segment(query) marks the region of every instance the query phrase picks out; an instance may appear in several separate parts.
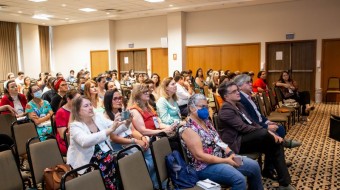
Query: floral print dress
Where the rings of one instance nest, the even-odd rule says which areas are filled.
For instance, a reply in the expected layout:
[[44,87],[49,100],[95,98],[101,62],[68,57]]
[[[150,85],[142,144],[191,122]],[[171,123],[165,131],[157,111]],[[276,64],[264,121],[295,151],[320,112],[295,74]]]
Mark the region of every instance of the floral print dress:
[[102,150],[98,144],[96,144],[95,147],[94,153],[90,161],[90,163],[94,163],[94,164],[98,165],[99,168],[104,179],[106,189],[111,190],[116,190],[117,183],[116,180],[117,178],[115,172],[115,166],[114,164],[116,160],[116,158],[114,155],[112,150],[110,148],[110,150],[106,152],[102,151]]
[[[222,141],[221,140],[217,132],[213,126],[210,120],[205,120],[205,123],[208,129],[209,130],[206,130],[193,120],[189,119],[186,124],[186,125],[181,128],[180,131],[180,135],[185,129],[189,128],[191,129],[199,135],[202,143],[204,153],[205,153],[219,157],[225,157],[225,153],[220,147],[215,144],[220,141]],[[183,139],[181,137],[181,143],[185,149],[189,160],[190,165],[191,165],[198,171],[202,170],[208,166],[209,164],[198,160],[194,158],[190,151],[188,149]]]

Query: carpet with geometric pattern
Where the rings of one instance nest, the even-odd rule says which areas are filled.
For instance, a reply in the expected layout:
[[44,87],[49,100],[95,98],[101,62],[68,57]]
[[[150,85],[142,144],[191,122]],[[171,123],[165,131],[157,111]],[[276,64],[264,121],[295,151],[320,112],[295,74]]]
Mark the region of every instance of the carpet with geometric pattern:
[[[302,122],[298,122],[293,126],[289,130],[286,138],[297,140],[303,143],[300,147],[291,149],[285,149],[286,160],[292,161],[293,165],[289,169],[292,179],[292,185],[296,187],[296,189],[301,190],[317,189],[320,190],[333,190],[340,189],[340,142],[336,141],[333,139],[329,138],[329,126],[330,114],[340,115],[340,105],[335,103],[330,104],[319,103],[321,104],[315,104],[315,110],[310,113],[309,121]],[[263,182],[266,190],[274,189],[278,186],[277,182],[264,178]]]

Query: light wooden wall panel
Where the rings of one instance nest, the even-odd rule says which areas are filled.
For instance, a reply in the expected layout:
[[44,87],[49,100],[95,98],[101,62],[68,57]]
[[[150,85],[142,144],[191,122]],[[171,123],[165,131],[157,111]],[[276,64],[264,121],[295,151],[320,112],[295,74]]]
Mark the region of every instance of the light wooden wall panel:
[[240,61],[239,70],[242,71],[252,71],[256,73],[260,70],[260,44],[249,44],[245,45],[241,45],[240,48]]
[[221,57],[222,55],[221,61],[222,59],[221,69],[225,71],[225,70],[229,70],[234,71],[239,70],[239,59],[240,61],[239,46],[237,45],[224,45],[222,48],[222,52]]
[[260,69],[260,43],[254,43],[252,44],[243,44],[223,45],[205,46],[201,46],[187,47],[187,62],[188,68],[195,72],[198,68],[202,68],[205,75],[208,69],[218,70],[223,69],[221,70],[242,71],[254,71],[256,74]]
[[221,47],[219,46],[209,46],[207,47],[203,47],[205,52],[205,64],[203,68],[202,68],[204,72],[204,76],[206,77],[206,71],[211,68],[211,69],[215,70],[219,70],[221,67]]
[[152,48],[151,51],[151,59],[152,63],[151,67],[152,73],[156,73],[160,75],[161,81],[169,75],[168,72],[168,48]]

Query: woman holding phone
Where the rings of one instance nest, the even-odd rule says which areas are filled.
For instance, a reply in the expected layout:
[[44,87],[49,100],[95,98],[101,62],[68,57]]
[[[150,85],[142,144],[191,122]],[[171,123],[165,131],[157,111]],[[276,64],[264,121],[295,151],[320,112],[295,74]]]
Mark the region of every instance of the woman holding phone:
[[148,137],[144,136],[137,131],[132,124],[130,112],[126,110],[126,105],[124,105],[124,99],[122,95],[117,88],[113,90],[109,90],[105,93],[104,98],[104,103],[105,111],[104,116],[108,119],[115,121],[115,115],[119,113],[121,114],[121,119],[126,121],[125,123],[121,124],[111,136],[112,143],[111,144],[115,152],[118,151],[131,144],[137,144],[146,150],[149,146]]

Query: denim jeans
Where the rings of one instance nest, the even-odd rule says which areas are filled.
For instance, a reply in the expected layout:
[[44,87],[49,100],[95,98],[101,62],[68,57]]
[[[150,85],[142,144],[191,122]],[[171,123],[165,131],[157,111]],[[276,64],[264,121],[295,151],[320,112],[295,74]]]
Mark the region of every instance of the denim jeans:
[[209,178],[211,180],[222,185],[226,185],[230,186],[234,190],[247,190],[246,180],[245,176],[246,176],[249,184],[248,189],[253,190],[264,190],[262,183],[260,167],[256,161],[249,158],[243,157],[243,163],[240,167],[236,168],[228,164],[221,163],[217,164],[209,164],[206,168],[202,170],[197,172],[199,179],[202,180]]

